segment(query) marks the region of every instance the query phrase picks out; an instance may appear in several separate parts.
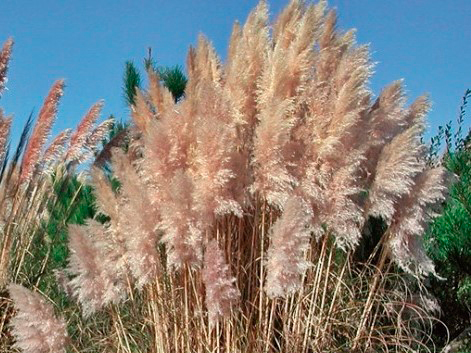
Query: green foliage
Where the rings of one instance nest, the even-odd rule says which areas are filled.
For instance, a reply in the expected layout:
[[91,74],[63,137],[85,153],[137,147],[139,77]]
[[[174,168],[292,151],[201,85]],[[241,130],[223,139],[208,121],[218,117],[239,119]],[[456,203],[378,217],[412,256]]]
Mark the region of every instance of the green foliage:
[[52,256],[53,262],[63,266],[68,255],[67,250],[62,248],[67,237],[67,224],[83,224],[87,218],[92,218],[94,215],[94,196],[91,187],[82,183],[75,175],[57,183],[55,188],[56,198],[55,204],[50,206],[50,217],[47,228],[47,233],[51,238],[54,244],[58,246],[52,250]]
[[457,122],[458,126],[457,130],[455,134],[455,148],[456,150],[460,150],[464,148],[469,135],[465,138],[463,138],[462,134],[462,130],[464,119],[466,113],[467,101],[471,96],[471,89],[467,89],[463,97],[461,106],[460,107],[460,112],[458,116]]
[[439,126],[438,132],[431,140],[429,147],[428,160],[430,164],[435,164],[440,154],[443,142],[445,142],[446,153],[449,151],[459,151],[463,149],[470,138],[470,133],[465,137],[463,137],[463,126],[466,113],[467,102],[471,95],[471,89],[467,89],[464,94],[456,123],[456,130],[453,135],[453,124],[451,120],[444,125],[446,126]]
[[134,105],[135,103],[136,89],[140,88],[141,84],[141,77],[139,72],[132,61],[127,61],[125,64],[125,69],[123,81],[123,92],[125,101],[129,105]]
[[458,290],[457,291],[457,295],[458,299],[468,307],[468,309],[470,308],[471,298],[471,276],[467,276],[462,280],[460,281]]
[[[159,77],[162,83],[171,93],[175,101],[176,102],[184,96],[187,80],[182,67],[178,65],[172,67],[158,66],[152,55],[152,51],[150,47],[148,50],[148,57],[144,58],[144,66],[146,71],[154,71]],[[131,61],[127,61],[125,65],[123,92],[127,105],[134,105],[135,101],[136,89],[141,89],[141,75],[139,71]]]
[[[52,180],[55,197],[50,199],[48,207],[49,213],[49,218],[47,222],[44,222],[33,238],[30,256],[25,260],[24,274],[35,274],[35,278],[29,277],[29,281],[35,282],[44,274],[52,274],[55,269],[61,269],[66,267],[68,255],[67,234],[67,228],[68,224],[83,224],[86,219],[93,217],[95,213],[94,206],[94,197],[91,187],[84,184],[75,176],[60,176],[53,175]],[[48,287],[47,281],[40,281]],[[43,262],[38,262],[38,259],[43,259]]]
[[177,65],[173,67],[163,67],[158,69],[158,73],[164,85],[172,94],[175,101],[176,102],[184,95],[185,87],[186,89],[187,79],[181,67]]
[[450,187],[450,197],[444,208],[442,215],[433,222],[426,236],[426,244],[429,256],[434,260],[438,274],[446,280],[431,279],[431,291],[437,298],[443,311],[443,320],[447,325],[453,337],[460,333],[469,323],[470,313],[468,309],[471,305],[471,199],[471,151],[464,149],[453,153],[449,153],[445,160],[446,166],[450,171],[456,174],[459,180]]
[[[448,327],[452,338],[456,337],[461,332],[468,327],[471,316],[471,167],[471,150],[465,145],[470,136],[462,138],[462,128],[467,100],[471,94],[471,90],[466,90],[458,119],[456,131],[453,135],[451,122],[439,130],[439,134],[431,140],[436,156],[429,155],[431,160],[436,159],[441,141],[445,140],[446,150],[442,162],[449,171],[455,174],[457,178],[450,188],[450,196],[444,207],[441,216],[435,219],[425,237],[425,243],[428,254],[435,264],[437,272],[444,279],[431,278],[429,288],[439,301],[443,312],[442,319]],[[437,332],[437,336],[444,336],[445,332]]]

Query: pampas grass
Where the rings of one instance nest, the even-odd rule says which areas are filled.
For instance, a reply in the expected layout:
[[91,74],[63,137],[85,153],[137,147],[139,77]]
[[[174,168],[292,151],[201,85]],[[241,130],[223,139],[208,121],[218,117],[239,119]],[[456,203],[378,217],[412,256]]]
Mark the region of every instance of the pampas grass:
[[235,278],[231,276],[230,269],[225,260],[223,251],[219,247],[216,240],[212,240],[206,247],[204,259],[204,269],[202,273],[202,278],[205,285],[206,292],[205,297],[205,303],[208,310],[208,317],[209,325],[212,326],[221,318],[230,316],[231,309],[233,305],[237,304],[240,294],[237,288],[234,286]]
[[18,312],[11,322],[13,329],[13,333],[16,339],[15,348],[19,348],[26,353],[40,353],[61,352],[65,353],[66,349],[67,339],[66,323],[63,319],[59,319],[55,316],[53,308],[51,304],[46,302],[38,293],[35,293],[19,285],[11,284],[8,289],[11,297]]
[[58,107],[59,98],[63,95],[64,84],[64,80],[58,80],[53,84],[40,112],[38,118],[37,122],[25,150],[22,163],[22,167],[20,177],[20,183],[28,182],[32,175],[35,167],[39,159],[44,145],[49,137],[52,126],[56,118]]
[[[49,143],[51,128],[57,116],[59,100],[63,94],[64,84],[63,80],[58,80],[53,85],[44,102],[35,125],[33,126],[33,112],[27,120],[16,149],[11,155],[9,138],[12,118],[4,116],[2,110],[0,114],[0,160],[1,164],[0,181],[0,305],[1,309],[0,322],[0,351],[10,351],[11,336],[7,325],[12,315],[12,304],[5,289],[10,282],[27,284],[28,287],[36,287],[51,274],[47,273],[52,254],[51,238],[47,234],[49,211],[57,202],[54,190],[60,190],[67,187],[71,163],[65,159],[70,143],[70,136],[77,136],[77,131],[65,130]],[[28,294],[26,289],[11,285],[11,292],[13,300],[18,301],[19,315],[14,326],[18,334],[17,346],[30,351],[63,351],[61,333],[53,330],[65,329],[65,322],[53,321],[51,308],[46,305],[34,294]],[[109,127],[109,121],[86,133],[86,141],[80,145],[82,150],[94,151]],[[13,42],[8,40],[0,53],[0,92],[5,89],[6,75]],[[42,319],[46,320],[43,328],[35,327]],[[30,260],[35,254],[43,254],[40,259]],[[36,269],[36,273],[27,273],[32,268]],[[42,253],[47,248],[47,253]]]
[[[422,97],[406,108],[402,81],[392,83],[374,100],[367,83],[373,68],[367,47],[356,45],[354,31],[337,31],[336,14],[322,1],[315,5],[292,0],[271,26],[267,4],[263,1],[251,12],[245,24],[233,26],[227,62],[222,63],[209,40],[201,35],[195,48],[190,48],[187,58],[188,82],[184,99],[175,102],[153,72],[149,72],[150,90],[137,92],[131,108],[133,140],[128,151],[112,150],[111,171],[119,187],[113,188],[104,172],[94,167],[92,177],[101,218],[68,228],[70,255],[65,288],[70,288],[85,318],[76,320],[78,327],[88,327],[72,336],[80,348],[83,336],[88,337],[97,351],[206,352],[387,352],[434,351],[430,336],[434,309],[420,281],[435,270],[423,250],[421,237],[432,212],[446,195],[446,174],[442,168],[429,169],[425,162],[425,147],[420,140],[429,101]],[[365,245],[372,222],[384,223],[385,230],[375,235],[374,249],[366,249],[366,262],[357,262],[355,253]],[[93,329],[103,324],[103,335]]]
[[9,38],[4,44],[2,49],[0,53],[0,95],[2,94],[5,88],[5,85],[7,81],[7,75],[8,67],[11,56],[13,44],[13,39]]
[[[245,25],[234,25],[227,62],[222,64],[209,40],[200,35],[197,47],[190,49],[187,59],[189,81],[184,99],[174,103],[151,71],[149,92],[137,92],[132,111],[136,138],[128,154],[114,149],[111,167],[121,186],[114,193],[95,169],[94,178],[100,209],[110,217],[99,237],[74,237],[70,248],[78,254],[82,242],[91,248],[105,242],[119,253],[119,269],[122,298],[128,298],[120,307],[138,308],[137,293],[150,300],[141,322],[153,335],[153,352],[246,352],[294,351],[298,352],[419,350],[427,348],[432,321],[427,300],[416,300],[421,277],[433,273],[433,267],[422,250],[421,237],[429,218],[428,209],[444,200],[446,173],[441,169],[427,170],[421,138],[428,101],[422,97],[407,108],[400,80],[387,87],[374,102],[367,83],[372,71],[367,47],[356,45],[353,31],[338,32],[335,12],[327,10],[325,1],[314,5],[292,0],[270,28],[267,3],[261,2],[249,16]],[[364,264],[354,261],[354,252],[364,244],[365,230],[374,217],[382,219],[387,228]],[[87,281],[81,272],[71,272],[76,293],[84,293],[109,281],[92,279],[94,271],[87,271]],[[112,318],[120,319],[104,291],[98,291],[94,311],[113,311]],[[73,264],[93,258],[94,251],[86,251],[82,256],[72,256]],[[396,275],[397,266],[411,275]],[[125,328],[121,327],[119,336],[126,339]],[[100,278],[110,267],[95,274]]]

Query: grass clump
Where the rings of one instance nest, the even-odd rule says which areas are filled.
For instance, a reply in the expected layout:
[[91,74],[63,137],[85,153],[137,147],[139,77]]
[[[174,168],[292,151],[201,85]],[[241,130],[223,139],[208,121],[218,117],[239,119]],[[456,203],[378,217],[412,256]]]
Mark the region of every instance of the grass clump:
[[70,348],[76,351],[164,352],[435,352],[432,336],[435,306],[421,280],[436,272],[432,261],[425,253],[422,236],[436,209],[445,199],[448,174],[443,167],[427,165],[427,149],[421,140],[429,103],[424,95],[407,107],[402,81],[391,83],[375,100],[367,84],[373,68],[367,47],[357,45],[352,31],[341,32],[336,29],[336,14],[322,2],[315,5],[293,0],[271,25],[266,2],[261,2],[251,13],[244,25],[234,25],[226,62],[222,64],[210,42],[200,35],[196,48],[190,48],[187,59],[188,80],[183,98],[175,98],[154,70],[148,70],[149,86],[146,92],[132,84],[130,97],[132,122],[127,148],[111,148],[109,170],[94,166],[89,173],[96,200],[96,213],[81,225],[68,225],[68,262],[62,273],[62,290],[74,301],[60,313],[69,323]]

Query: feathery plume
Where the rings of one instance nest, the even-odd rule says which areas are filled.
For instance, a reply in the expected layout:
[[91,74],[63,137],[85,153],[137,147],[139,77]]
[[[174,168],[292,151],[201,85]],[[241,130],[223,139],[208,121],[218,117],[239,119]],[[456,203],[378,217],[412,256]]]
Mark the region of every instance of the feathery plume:
[[362,189],[358,186],[358,181],[355,175],[361,162],[361,157],[354,156],[355,161],[348,162],[345,167],[340,167],[332,176],[327,188],[324,191],[324,203],[321,205],[320,210],[322,221],[335,236],[336,245],[345,250],[350,249],[355,249],[361,239],[362,235],[361,231],[364,221],[363,214],[363,210],[356,201],[357,197]]
[[98,125],[92,132],[87,139],[86,142],[87,149],[91,152],[95,151],[99,144],[99,143],[103,141],[103,140],[114,123],[114,119],[113,118],[109,118]]
[[196,51],[194,47],[192,46],[190,46],[190,47],[187,54],[186,61],[186,65],[188,76],[189,77],[192,75],[194,75],[196,70],[196,60],[195,55],[196,57]]
[[211,82],[218,85],[222,82],[222,72],[220,60],[217,55],[215,50],[209,40],[201,34],[199,34],[196,50],[190,49],[188,56],[188,82],[185,90],[188,97],[197,94],[198,87],[199,83],[204,81]]
[[65,129],[52,141],[50,145],[46,150],[42,159],[42,170],[48,170],[52,163],[58,159],[63,153],[65,149],[65,146],[69,140],[71,133],[71,129]]
[[297,183],[296,179],[289,170],[283,153],[290,140],[290,133],[294,123],[292,116],[293,112],[292,102],[288,100],[283,101],[267,105],[260,117],[260,122],[256,128],[253,163],[255,180],[251,186],[252,192],[256,192],[272,206],[282,209],[289,195],[293,190]]
[[12,119],[11,117],[5,117],[3,113],[3,110],[0,109],[0,161],[2,161],[6,152],[6,149],[9,136],[11,127]]
[[267,4],[261,1],[249,15],[245,23],[242,27],[238,24],[234,25],[229,48],[228,58],[225,67],[224,93],[230,97],[231,107],[231,123],[234,127],[236,133],[234,144],[239,154],[234,157],[238,172],[234,181],[238,187],[236,194],[240,195],[239,202],[246,205],[250,203],[250,197],[247,192],[248,186],[251,182],[251,167],[248,156],[253,152],[253,133],[257,120],[257,86],[266,64],[271,44],[268,25],[269,17]]
[[14,39],[10,38],[4,43],[2,50],[0,52],[0,98],[5,88],[5,85],[7,81],[7,77],[8,65],[10,60],[12,49],[13,44],[13,40]]
[[137,287],[140,288],[145,284],[152,280],[156,276],[158,269],[157,237],[155,229],[157,228],[159,217],[149,200],[141,183],[140,178],[130,161],[128,156],[120,149],[113,149],[112,161],[115,173],[121,184],[119,192],[119,227],[118,231],[126,235],[124,239],[126,250],[126,260],[133,275],[137,280]]
[[112,219],[118,219],[118,213],[116,205],[116,198],[115,194],[112,189],[110,183],[106,177],[102,169],[97,167],[93,166],[91,171],[92,183],[97,201],[98,211],[108,216]]
[[198,40],[198,44],[196,50],[196,60],[198,71],[198,79],[202,81],[207,80],[216,84],[221,83],[222,77],[222,72],[221,63],[219,58],[212,44],[204,35],[200,34]]
[[[231,36],[229,40],[227,57],[227,61],[225,69],[226,75],[229,70],[230,65],[233,61],[238,53],[238,48],[241,40],[242,34],[242,30],[241,25],[238,20],[236,20],[233,25],[232,31],[231,32]],[[249,16],[253,13],[253,9],[252,11],[249,15]]]
[[20,349],[26,353],[35,353],[66,352],[66,347],[68,339],[65,321],[61,318],[56,318],[52,305],[48,303],[37,293],[35,293],[17,284],[10,284],[8,288],[11,297],[18,311],[15,317],[12,318],[11,323],[16,342],[13,346]]
[[437,211],[446,197],[447,190],[446,186],[451,174],[442,167],[438,167],[431,169],[425,170],[415,177],[414,184],[410,192],[399,200],[395,206],[395,211],[390,230],[391,234],[389,244],[392,250],[393,259],[405,270],[420,277],[431,273],[435,274],[433,262],[426,254],[422,242],[423,235],[430,220],[437,215]]
[[109,259],[109,263],[108,267],[113,271],[113,265],[120,276],[128,272],[128,266],[126,240],[127,234],[122,225],[126,223],[125,216],[122,211],[122,201],[118,194],[113,190],[109,179],[103,169],[92,165],[91,174],[91,183],[95,191],[97,211],[110,217],[110,222],[106,223],[104,230],[99,227],[95,222],[91,224],[97,231],[97,237],[92,238],[92,242],[103,243],[105,248],[111,247],[113,248]]
[[23,158],[20,179],[20,183],[28,181],[31,177],[33,173],[35,165],[38,163],[42,149],[48,138],[53,124],[56,118],[57,110],[60,97],[63,95],[64,81],[62,80],[58,80],[53,85],[47,97],[39,114],[39,116],[25,151]]
[[84,317],[88,317],[108,303],[117,303],[125,297],[125,290],[122,271],[121,256],[117,252],[116,248],[105,233],[105,230],[101,224],[92,220],[85,226],[69,225],[69,248],[71,251],[67,272],[75,277],[68,283],[72,289],[75,296],[82,306]]
[[191,139],[193,141],[191,128],[181,115],[174,116],[173,113],[170,117],[154,122],[151,130],[146,137],[145,145],[146,149],[146,160],[144,161],[148,176],[159,180],[163,183],[174,175],[175,171],[186,168],[187,164],[187,155]]
[[335,10],[330,10],[324,20],[322,32],[318,40],[319,48],[319,54],[315,64],[316,74],[316,81],[326,83],[323,85],[327,86],[332,83],[328,77],[335,77],[335,71],[341,58],[347,47],[341,47],[341,42],[339,35],[336,31],[337,17]]
[[[150,198],[152,203],[158,205],[164,205],[168,199],[172,198],[169,192],[168,181],[172,179],[177,171],[188,169],[191,149],[195,144],[194,130],[192,122],[187,120],[195,117],[189,115],[186,111],[173,110],[158,119],[153,121],[148,133],[144,135],[144,152],[145,157],[142,162],[143,176],[143,180],[149,187]],[[187,109],[183,105],[182,110]]]
[[226,263],[223,252],[219,247],[217,241],[214,239],[207,244],[205,253],[204,264],[202,275],[206,291],[205,303],[208,310],[209,323],[211,327],[222,317],[226,317],[230,314],[232,306],[239,301],[240,293],[234,284],[235,278],[231,275],[229,267]]
[[259,110],[258,118],[260,123],[256,126],[253,156],[255,181],[253,187],[269,204],[282,209],[287,198],[299,181],[290,166],[297,164],[300,154],[293,142],[293,130],[296,125],[301,123],[299,94],[309,87],[308,83],[312,78],[313,45],[319,32],[323,12],[322,5],[305,9],[301,2],[293,1],[288,7],[277,26],[276,39],[273,50],[269,53],[265,68],[259,81],[257,101]]
[[85,141],[80,151],[77,150],[77,152],[73,161],[82,163],[88,159],[93,157],[98,148],[100,143],[104,140],[114,123],[114,118],[109,118],[101,123],[87,136]]
[[141,132],[146,133],[150,123],[154,118],[154,113],[150,109],[149,104],[140,89],[136,89],[135,102],[133,106],[131,114],[135,125]]
[[256,123],[256,95],[257,85],[263,70],[265,68],[270,46],[271,46],[268,25],[268,9],[265,2],[260,2],[254,10],[249,15],[242,29],[239,25],[235,25],[232,33],[229,52],[225,70],[225,80],[224,89],[229,92],[234,108],[233,117],[234,123],[240,131],[238,144],[242,147],[250,148],[253,141],[250,141],[253,129]]
[[80,122],[71,137],[70,141],[70,145],[65,158],[66,161],[79,161],[80,163],[80,158],[83,157],[82,149],[87,147],[86,144],[87,140],[91,134],[95,124],[99,116],[104,104],[104,101],[99,101],[92,106]]
[[406,100],[403,87],[402,80],[399,80],[392,83],[383,90],[371,108],[369,116],[369,128],[370,144],[373,146],[381,146],[391,141],[393,137],[405,127],[405,116],[404,105]]
[[301,277],[310,265],[310,262],[305,260],[305,253],[309,246],[310,234],[309,226],[312,216],[311,210],[308,204],[299,196],[291,196],[287,201],[282,215],[273,225],[271,229],[271,243],[268,251],[267,270],[267,276],[265,290],[270,298],[280,297],[284,297],[293,293],[299,289],[302,284]]
[[97,167],[103,167],[111,158],[111,153],[112,149],[118,147],[122,147],[126,145],[130,139],[130,134],[132,137],[130,126],[124,128],[111,138],[111,139],[105,143],[100,152],[96,156],[93,165]]
[[[365,112],[369,107],[370,92],[367,88],[367,83],[372,67],[370,63],[367,46],[353,48],[354,37],[347,33],[343,38],[331,33],[335,25],[335,17],[332,13],[327,19],[322,31],[315,34],[318,41],[323,41],[324,50],[317,54],[316,67],[317,73],[309,87],[302,93],[308,108],[305,118],[296,129],[296,134],[305,150],[297,166],[296,174],[300,180],[300,190],[312,206],[314,215],[311,229],[318,238],[325,233],[321,225],[325,225],[335,236],[337,246],[346,249],[354,249],[361,239],[360,230],[364,221],[361,206],[358,202],[358,196],[362,189],[362,181],[359,175],[364,158],[364,131],[368,124]],[[326,77],[329,72],[331,77],[325,81]]]
[[89,236],[85,234],[85,226],[69,225],[68,233],[69,235],[69,248],[71,251],[69,262],[68,272],[76,277],[69,282],[69,284],[78,300],[81,304],[84,312],[84,316],[89,316],[103,305],[105,288],[101,277],[102,271],[100,258],[103,254],[99,254],[96,244]]
[[390,222],[395,211],[395,203],[401,196],[409,193],[414,184],[414,177],[424,169],[424,163],[423,154],[425,151],[425,146],[420,142],[421,128],[415,125],[398,135],[382,150],[377,165],[374,180],[370,190],[369,203],[366,208],[370,215],[383,217],[388,222]]
[[303,10],[304,10],[304,5],[301,1],[297,0],[293,0],[287,5],[277,17],[273,25],[273,38],[276,43],[283,42],[283,46],[286,47],[286,44],[289,44],[292,37],[290,39],[290,34],[293,35],[291,29],[296,22],[299,21]]
[[367,143],[363,146],[365,158],[362,162],[362,167],[364,180],[363,185],[366,189],[370,188],[374,180],[379,161],[382,157],[383,149],[395,138],[402,132],[412,126],[412,124],[408,124],[405,118],[406,115],[404,110],[405,98],[402,80],[398,80],[383,89],[379,96],[371,106],[365,110],[364,115],[366,123],[364,129],[369,137]]
[[431,107],[431,103],[427,94],[424,94],[416,99],[410,106],[407,111],[407,114],[405,120],[407,125],[410,126],[415,125],[424,126],[425,122],[425,116]]
[[200,90],[209,104],[200,103],[198,107],[195,128],[196,145],[193,150],[192,157],[191,172],[194,182],[194,191],[195,209],[203,223],[211,226],[216,216],[222,216],[226,214],[234,214],[242,218],[242,209],[236,200],[237,196],[232,194],[237,170],[234,169],[236,150],[234,145],[235,133],[230,123],[230,102],[214,87],[209,84],[201,83]]
[[154,107],[156,115],[158,116],[165,113],[174,106],[174,100],[172,95],[170,91],[163,85],[159,81],[159,77],[157,73],[153,70],[148,70],[149,88],[149,96],[150,100]]
[[160,227],[164,232],[161,241],[167,245],[167,251],[168,263],[175,268],[179,268],[185,265],[196,267],[200,267],[202,260],[202,242],[203,238],[202,227],[197,221],[197,216],[193,208],[194,201],[193,196],[194,185],[192,180],[184,170],[178,170],[163,191],[168,195],[166,202],[160,205],[160,214],[162,219]]

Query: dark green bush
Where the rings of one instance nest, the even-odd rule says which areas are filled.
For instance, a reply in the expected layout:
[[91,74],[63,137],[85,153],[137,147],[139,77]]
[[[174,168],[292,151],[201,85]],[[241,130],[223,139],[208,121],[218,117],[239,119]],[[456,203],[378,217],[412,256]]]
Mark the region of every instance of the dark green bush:
[[[444,279],[431,278],[429,285],[430,291],[439,301],[442,312],[441,318],[448,328],[451,340],[470,326],[471,314],[471,149],[468,143],[471,135],[462,138],[462,127],[464,120],[466,104],[471,91],[467,90],[463,99],[457,124],[456,132],[452,134],[452,126],[451,122],[439,130],[439,134],[432,139],[432,146],[430,160],[435,163],[443,163],[449,171],[456,175],[456,179],[450,188],[450,196],[444,207],[441,216],[435,219],[426,235],[426,247],[429,255],[435,263],[437,273]],[[436,334],[443,342],[446,338],[447,334],[445,327],[436,325]],[[438,151],[443,140],[446,144],[442,160],[438,161]]]

